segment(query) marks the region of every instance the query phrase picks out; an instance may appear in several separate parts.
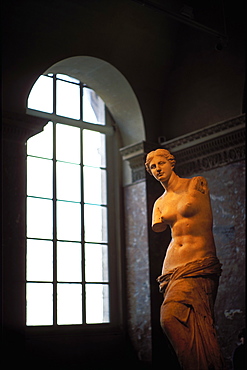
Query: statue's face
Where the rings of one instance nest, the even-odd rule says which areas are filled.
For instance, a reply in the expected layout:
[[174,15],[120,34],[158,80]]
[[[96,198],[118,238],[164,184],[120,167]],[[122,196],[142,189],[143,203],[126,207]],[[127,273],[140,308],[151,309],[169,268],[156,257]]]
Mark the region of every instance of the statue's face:
[[170,161],[168,160],[163,156],[159,156],[157,155],[156,157],[155,155],[149,164],[149,167],[151,171],[153,176],[159,181],[164,182],[168,181],[173,171],[173,167]]

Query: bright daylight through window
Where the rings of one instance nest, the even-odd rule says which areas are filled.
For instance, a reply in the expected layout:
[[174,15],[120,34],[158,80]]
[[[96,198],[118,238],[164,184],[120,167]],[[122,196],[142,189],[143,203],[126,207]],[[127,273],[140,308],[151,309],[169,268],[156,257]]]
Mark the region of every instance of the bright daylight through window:
[[78,80],[62,74],[41,75],[31,90],[28,101],[28,109],[51,114],[51,119],[40,133],[27,140],[27,238],[26,261],[26,326],[110,323],[108,255],[108,228],[107,177],[105,119],[105,104],[97,94]]

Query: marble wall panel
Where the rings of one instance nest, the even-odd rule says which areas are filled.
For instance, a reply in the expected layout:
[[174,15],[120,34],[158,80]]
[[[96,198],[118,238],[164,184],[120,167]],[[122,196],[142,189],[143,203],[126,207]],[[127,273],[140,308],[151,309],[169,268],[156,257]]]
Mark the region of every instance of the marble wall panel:
[[145,181],[141,181],[125,187],[125,227],[126,249],[126,274],[127,296],[127,307],[128,333],[133,347],[138,356],[139,360],[150,364],[152,355],[151,334],[150,297],[150,283],[149,260],[148,242],[147,219],[147,208],[146,185]]
[[238,334],[245,325],[245,230],[245,161],[241,161],[199,173],[207,179],[209,186],[214,221],[213,225],[213,229],[218,258],[222,264],[222,272],[215,307],[215,314],[216,326],[221,346],[228,370],[232,370],[232,354],[238,343]]

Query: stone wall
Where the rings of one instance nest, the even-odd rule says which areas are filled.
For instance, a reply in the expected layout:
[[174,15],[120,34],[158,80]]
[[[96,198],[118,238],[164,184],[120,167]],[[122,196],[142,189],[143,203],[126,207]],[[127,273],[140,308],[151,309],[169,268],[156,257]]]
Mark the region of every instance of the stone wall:
[[232,365],[231,361],[233,350],[236,348],[238,340],[238,334],[245,325],[245,210],[245,161],[240,161],[222,167],[199,173],[207,179],[209,186],[214,220],[213,229],[215,239],[218,258],[222,264],[222,272],[215,307],[215,314],[216,326],[223,354],[226,361],[227,369],[232,369]]
[[125,211],[126,265],[127,302],[127,311],[128,333],[132,345],[140,361],[150,363],[152,355],[151,335],[150,288],[149,256],[148,245],[147,217],[146,198],[146,184],[143,180],[139,182],[125,187]]

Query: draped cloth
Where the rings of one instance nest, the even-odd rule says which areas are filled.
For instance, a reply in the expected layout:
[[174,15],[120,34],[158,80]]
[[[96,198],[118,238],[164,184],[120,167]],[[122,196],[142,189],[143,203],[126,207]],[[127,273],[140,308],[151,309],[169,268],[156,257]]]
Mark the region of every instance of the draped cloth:
[[216,332],[214,325],[214,304],[217,293],[219,278],[221,274],[221,264],[216,256],[210,256],[186,264],[178,267],[171,271],[165,271],[163,275],[159,276],[157,280],[160,285],[160,292],[164,294],[164,300],[161,306],[160,317],[162,328],[174,349],[183,370],[220,370],[224,369],[223,360],[217,339]]

